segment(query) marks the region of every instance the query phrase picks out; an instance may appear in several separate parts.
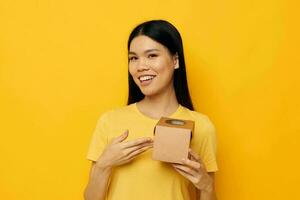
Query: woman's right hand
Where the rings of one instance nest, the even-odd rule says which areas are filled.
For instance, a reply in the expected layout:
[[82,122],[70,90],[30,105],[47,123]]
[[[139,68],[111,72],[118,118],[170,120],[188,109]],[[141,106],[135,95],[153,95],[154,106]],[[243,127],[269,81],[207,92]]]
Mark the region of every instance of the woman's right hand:
[[96,166],[103,168],[110,168],[130,162],[132,160],[138,155],[142,153],[153,146],[153,140],[149,137],[145,137],[125,142],[123,142],[128,136],[129,133],[127,129],[123,134],[115,138],[112,142],[112,143],[108,145],[102,154],[98,159],[96,163]]

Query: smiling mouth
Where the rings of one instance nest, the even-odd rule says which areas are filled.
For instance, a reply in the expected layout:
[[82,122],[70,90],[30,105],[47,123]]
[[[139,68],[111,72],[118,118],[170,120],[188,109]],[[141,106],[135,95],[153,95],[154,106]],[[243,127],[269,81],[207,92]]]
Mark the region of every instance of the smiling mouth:
[[139,79],[141,83],[149,81],[155,78],[157,76],[153,75],[143,75],[145,76],[141,76],[137,78]]
[[138,77],[138,78],[140,82],[140,86],[145,87],[151,84],[153,80],[156,76],[154,75],[145,75]]

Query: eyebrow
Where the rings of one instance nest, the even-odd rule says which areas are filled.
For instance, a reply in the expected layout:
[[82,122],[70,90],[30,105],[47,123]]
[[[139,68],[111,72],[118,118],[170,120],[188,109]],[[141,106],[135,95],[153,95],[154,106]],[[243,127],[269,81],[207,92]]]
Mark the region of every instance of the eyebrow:
[[[158,49],[149,49],[145,51],[144,52],[144,53],[148,53],[154,51],[161,51]],[[136,55],[136,53],[131,51],[127,54],[132,54]]]

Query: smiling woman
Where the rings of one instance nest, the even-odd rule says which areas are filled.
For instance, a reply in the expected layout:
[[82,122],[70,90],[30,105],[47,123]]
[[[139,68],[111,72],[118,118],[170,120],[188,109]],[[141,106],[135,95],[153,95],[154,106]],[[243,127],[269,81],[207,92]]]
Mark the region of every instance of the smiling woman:
[[144,95],[149,96],[155,94],[159,94],[160,92],[171,91],[173,87],[173,75],[175,68],[178,68],[178,56],[176,55],[172,56],[166,47],[155,41],[149,37],[141,35],[134,38],[131,43],[130,47],[129,58],[129,70],[130,74],[133,78],[134,82],[138,85]]
[[[85,191],[85,200],[102,200],[106,199],[129,200],[196,200],[211,200],[216,199],[214,187],[214,174],[218,169],[216,161],[216,139],[214,126],[207,116],[195,111],[190,97],[187,82],[182,41],[178,30],[169,22],[162,20],[155,20],[145,22],[139,25],[131,32],[128,42],[128,70],[129,92],[127,105],[107,112],[100,117],[93,135],[87,157],[93,163],[91,168],[90,179]],[[153,129],[161,117],[168,117],[195,121],[195,128],[189,151],[189,159],[183,159],[181,164],[159,162],[152,159]]]

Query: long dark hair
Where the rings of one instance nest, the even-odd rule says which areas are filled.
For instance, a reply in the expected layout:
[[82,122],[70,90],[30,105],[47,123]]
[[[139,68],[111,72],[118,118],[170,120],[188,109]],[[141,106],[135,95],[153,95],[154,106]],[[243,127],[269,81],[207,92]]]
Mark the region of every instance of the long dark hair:
[[[178,54],[179,68],[174,70],[174,79],[173,83],[177,100],[179,104],[191,110],[194,110],[188,87],[187,80],[183,48],[182,40],[180,34],[176,28],[170,23],[164,20],[151,20],[143,23],[134,28],[129,37],[127,47],[129,52],[131,42],[134,38],[138,36],[143,35],[147,36],[165,46],[169,51],[173,55]],[[128,70],[129,95],[128,96],[127,105],[137,102],[143,99],[144,95],[139,88],[135,83],[132,77]]]

